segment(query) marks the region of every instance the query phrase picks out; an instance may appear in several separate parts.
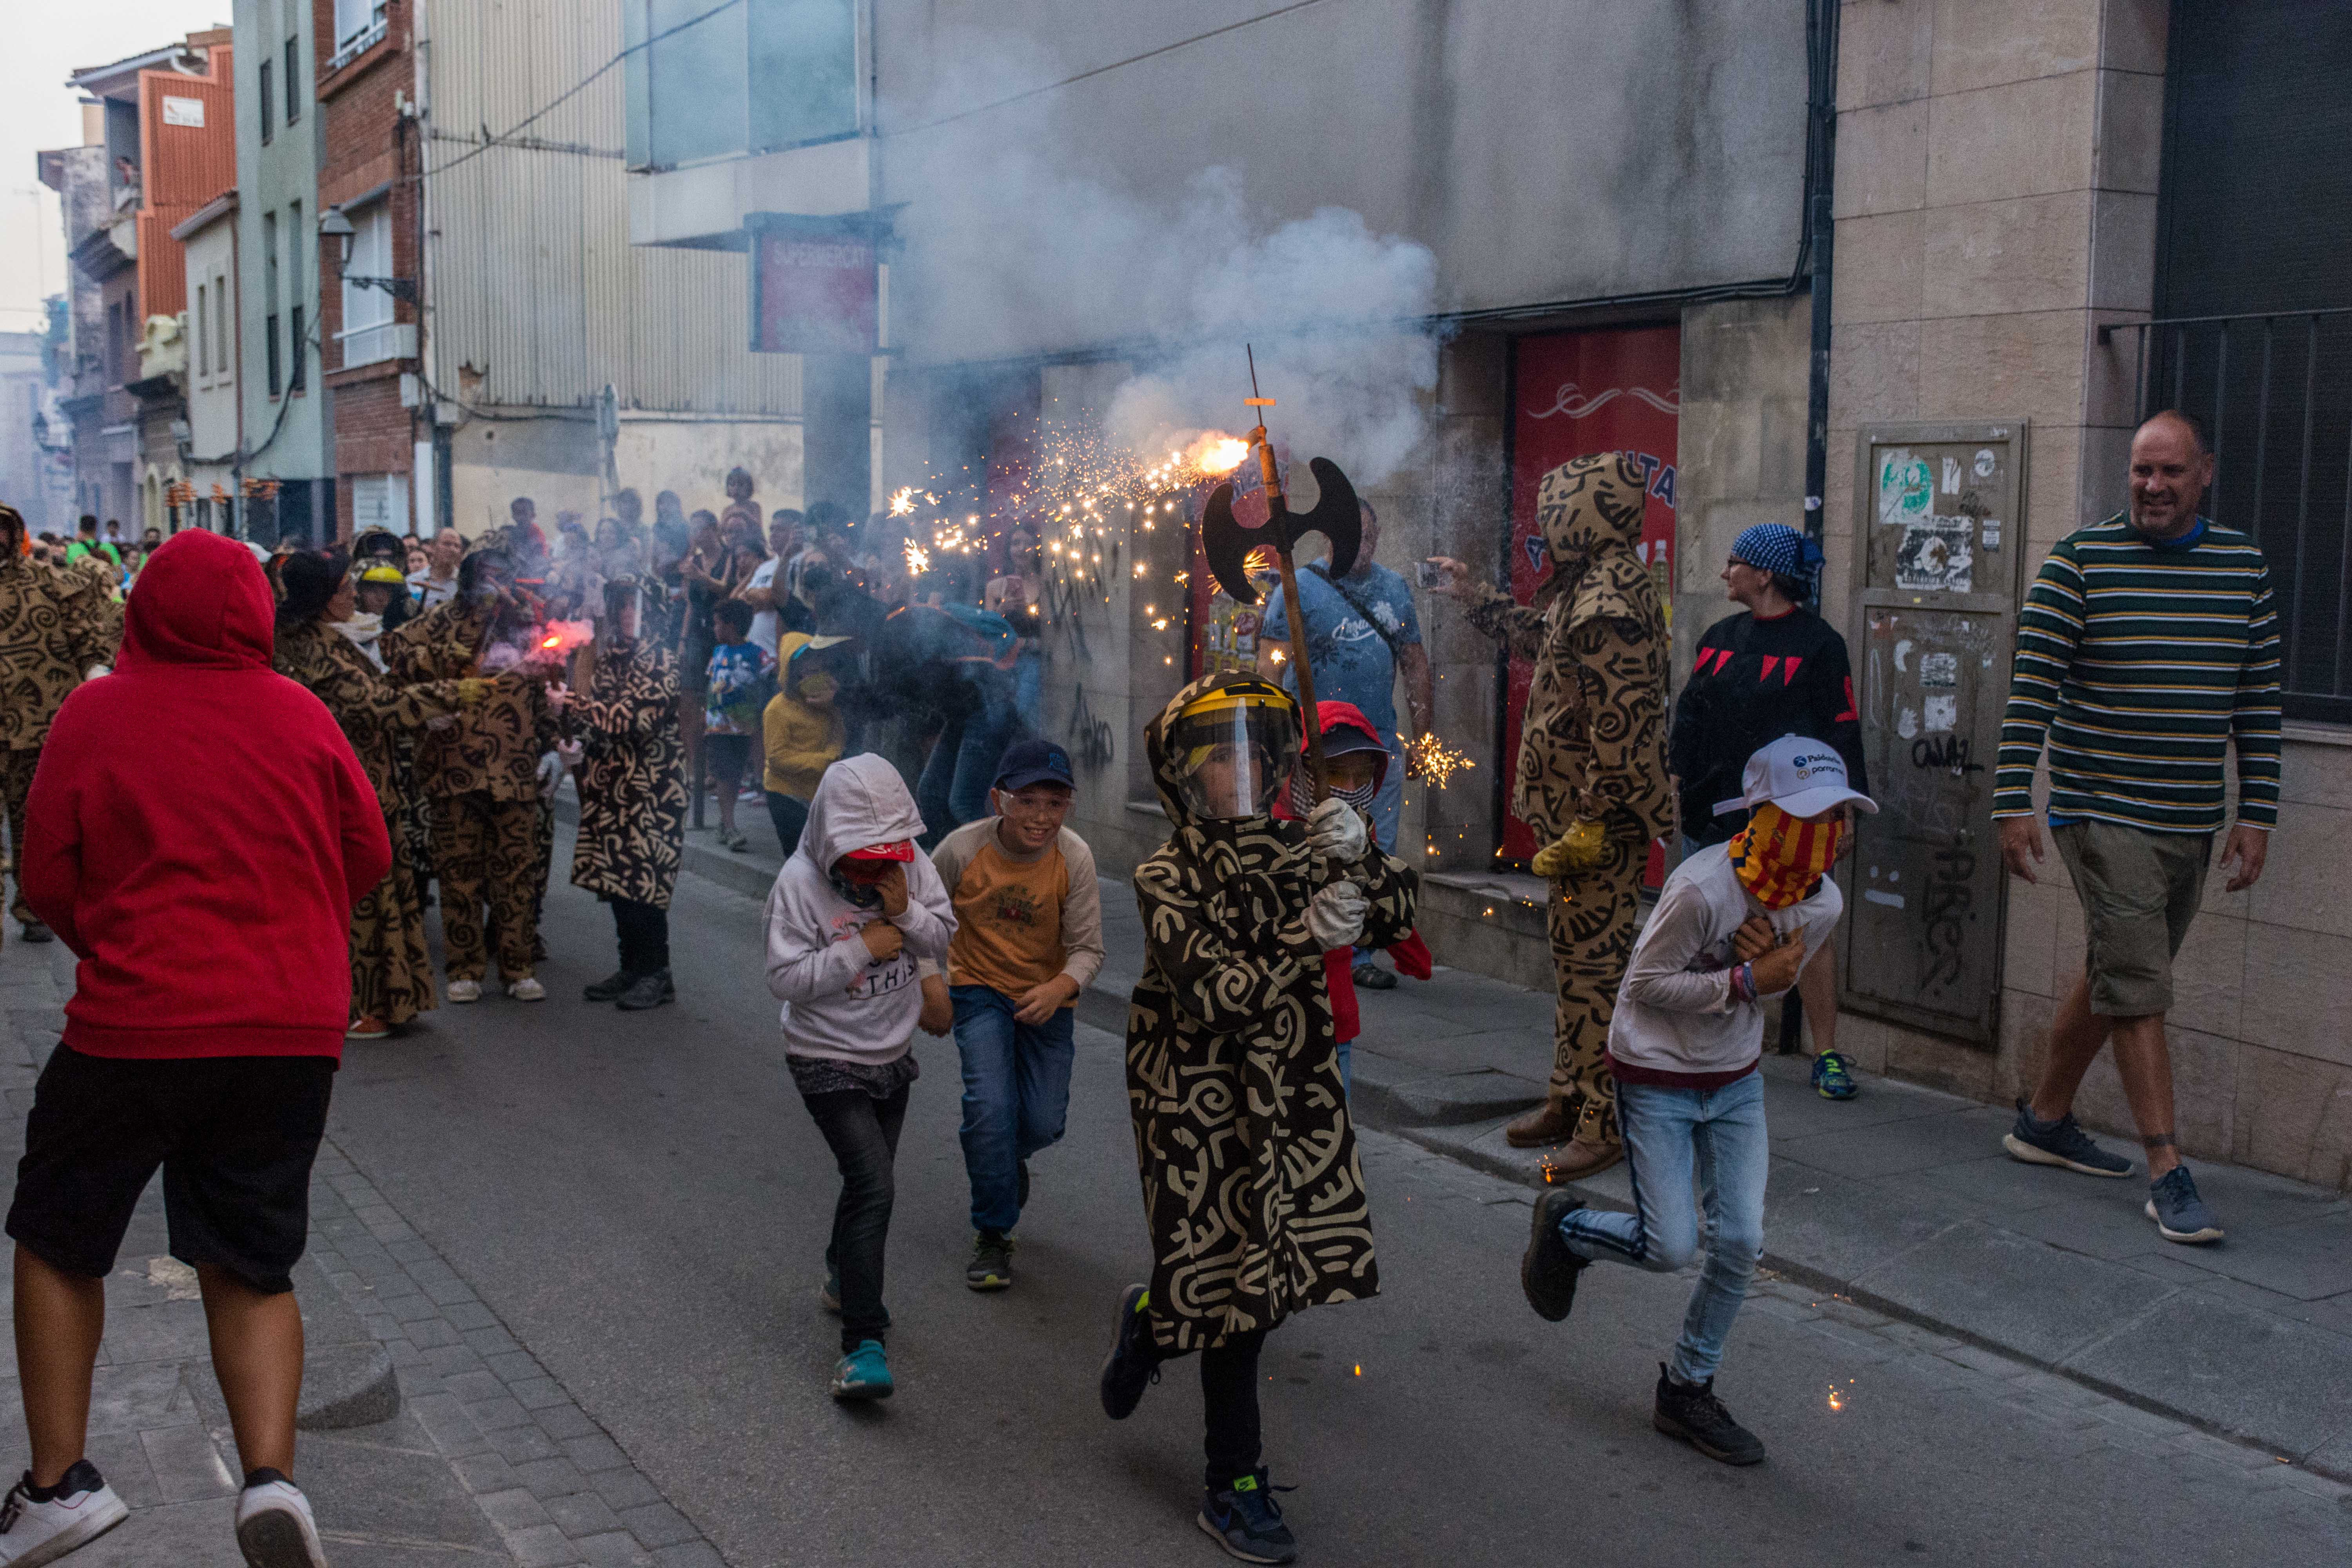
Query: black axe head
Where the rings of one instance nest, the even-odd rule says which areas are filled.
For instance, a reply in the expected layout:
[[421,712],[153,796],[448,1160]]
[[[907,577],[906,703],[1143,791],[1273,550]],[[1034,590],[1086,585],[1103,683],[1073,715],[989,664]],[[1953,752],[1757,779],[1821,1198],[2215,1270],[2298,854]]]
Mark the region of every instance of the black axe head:
[[1240,605],[1255,605],[1259,597],[1245,567],[1251,550],[1277,542],[1292,552],[1304,534],[1320,531],[1331,545],[1329,571],[1336,576],[1345,576],[1353,569],[1361,542],[1361,515],[1356,493],[1344,473],[1329,460],[1317,457],[1308,465],[1318,488],[1318,504],[1307,513],[1277,512],[1260,529],[1244,528],[1233,514],[1234,486],[1230,480],[1218,485],[1209,497],[1201,520],[1203,553],[1220,586]]

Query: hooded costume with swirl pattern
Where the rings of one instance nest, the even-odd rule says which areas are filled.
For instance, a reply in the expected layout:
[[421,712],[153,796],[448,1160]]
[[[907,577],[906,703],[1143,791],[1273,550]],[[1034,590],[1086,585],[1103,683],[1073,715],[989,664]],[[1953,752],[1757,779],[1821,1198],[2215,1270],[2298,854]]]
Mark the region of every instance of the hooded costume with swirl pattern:
[[1378,1288],[1369,1209],[1338,1060],[1322,952],[1305,918],[1313,895],[1328,882],[1352,881],[1370,901],[1361,942],[1386,947],[1412,929],[1418,875],[1370,843],[1356,865],[1328,866],[1308,848],[1305,824],[1265,816],[1204,820],[1187,808],[1161,739],[1188,704],[1224,685],[1257,682],[1230,672],[1188,685],[1146,730],[1147,756],[1173,831],[1165,846],[1139,865],[1133,878],[1147,941],[1143,974],[1133,993],[1128,1031],[1128,1085],[1154,1258],[1149,1308],[1153,1345],[1163,1357],[1221,1344],[1226,1337],[1266,1330],[1304,1307],[1373,1296]]

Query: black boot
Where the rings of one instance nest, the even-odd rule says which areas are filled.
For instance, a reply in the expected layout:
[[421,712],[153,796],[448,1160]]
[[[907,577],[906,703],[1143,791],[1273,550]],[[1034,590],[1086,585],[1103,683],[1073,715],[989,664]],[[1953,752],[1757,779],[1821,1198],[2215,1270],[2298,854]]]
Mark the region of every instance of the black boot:
[[675,989],[667,969],[636,976],[615,1002],[619,1010],[635,1011],[654,1009],[675,999]]
[[1676,1384],[1661,1363],[1653,1424],[1663,1433],[1689,1442],[1705,1456],[1730,1465],[1746,1466],[1761,1462],[1766,1451],[1759,1439],[1738,1425],[1712,1392],[1713,1378],[1703,1384],[1687,1385]]
[[614,1002],[625,994],[637,977],[623,969],[601,981],[584,986],[583,992],[583,1000],[596,1003]]
[[53,931],[39,920],[27,920],[22,923],[22,936],[24,941],[32,943],[47,943],[55,941]]
[[1530,1239],[1522,1259],[1521,1280],[1527,1300],[1538,1315],[1552,1322],[1564,1320],[1571,1312],[1578,1279],[1587,1262],[1570,1249],[1559,1228],[1561,1218],[1580,1206],[1575,1197],[1564,1191],[1550,1188],[1536,1198]]

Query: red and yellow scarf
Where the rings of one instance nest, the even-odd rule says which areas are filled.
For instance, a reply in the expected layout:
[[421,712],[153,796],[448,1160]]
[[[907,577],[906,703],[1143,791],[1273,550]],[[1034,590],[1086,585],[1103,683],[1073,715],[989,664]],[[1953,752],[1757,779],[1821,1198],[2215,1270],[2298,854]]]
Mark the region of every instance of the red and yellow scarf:
[[1768,910],[1786,909],[1801,901],[1836,859],[1843,826],[1843,818],[1811,821],[1793,817],[1768,802],[1755,809],[1748,826],[1729,842],[1730,861],[1739,880]]

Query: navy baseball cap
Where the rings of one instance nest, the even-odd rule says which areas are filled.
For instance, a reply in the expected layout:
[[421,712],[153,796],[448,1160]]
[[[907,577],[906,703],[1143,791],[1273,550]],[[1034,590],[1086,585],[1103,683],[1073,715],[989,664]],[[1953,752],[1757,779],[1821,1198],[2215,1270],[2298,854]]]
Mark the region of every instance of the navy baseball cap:
[[1014,742],[1002,755],[993,788],[1013,792],[1042,782],[1053,782],[1075,788],[1075,781],[1067,754],[1063,747],[1043,739],[1026,739]]

